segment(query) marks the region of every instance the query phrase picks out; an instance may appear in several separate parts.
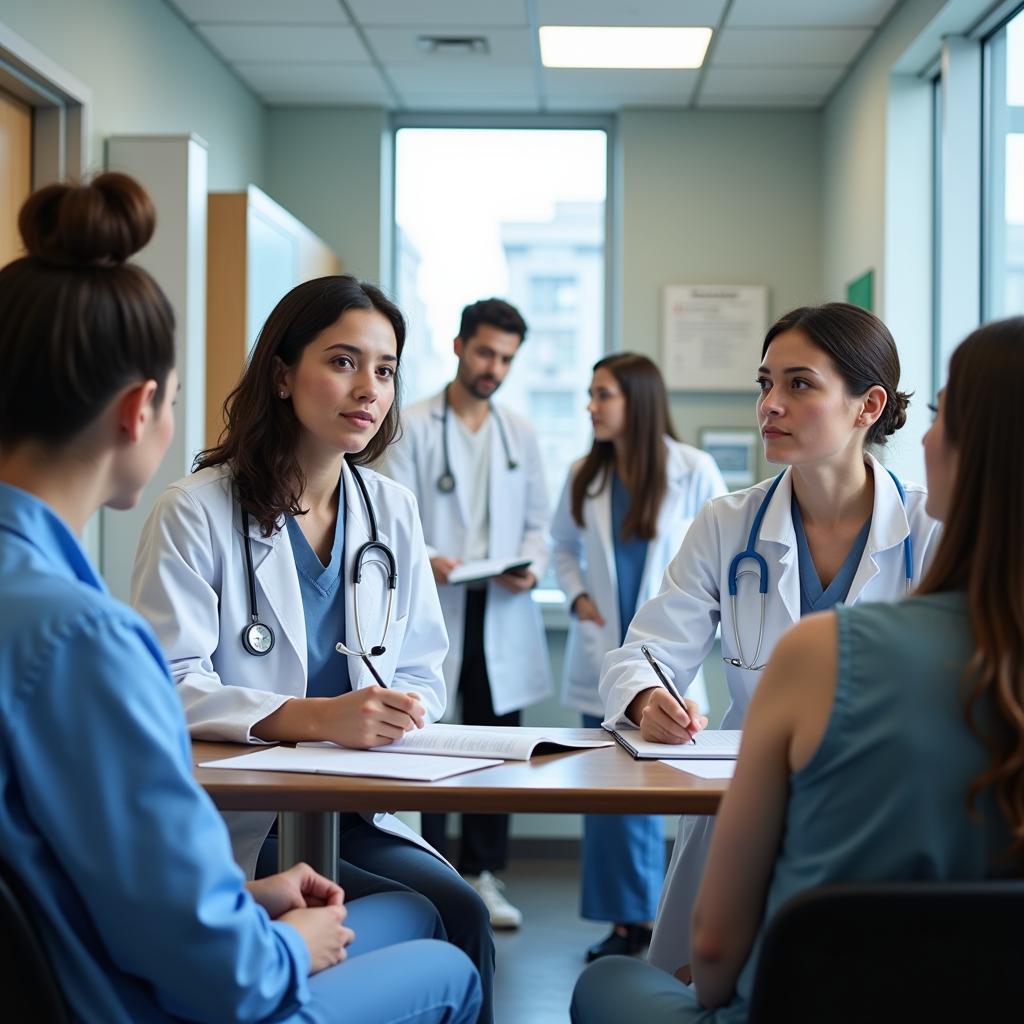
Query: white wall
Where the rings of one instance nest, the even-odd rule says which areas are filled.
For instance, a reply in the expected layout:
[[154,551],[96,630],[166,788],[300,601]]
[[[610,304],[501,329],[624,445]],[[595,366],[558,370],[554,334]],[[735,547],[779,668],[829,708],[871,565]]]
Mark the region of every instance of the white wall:
[[104,160],[103,139],[116,134],[200,134],[209,145],[209,187],[214,190],[240,189],[251,182],[261,184],[263,177],[263,106],[163,0],[1,0],[0,21],[86,85],[92,96],[89,166],[101,170]]
[[[624,111],[619,120],[619,185],[621,189],[621,299],[615,333],[616,345],[659,358],[661,324],[661,290],[665,284],[680,283],[768,285],[770,320],[796,306],[822,300],[820,116],[813,112],[672,112]],[[753,426],[756,364],[752,364],[750,394],[673,395],[675,424],[689,443],[696,443],[700,426]],[[762,477],[769,470],[762,461]]]
[[389,213],[390,173],[385,160],[389,128],[388,112],[380,108],[271,108],[267,115],[266,157],[267,181],[265,190],[329,244],[340,257],[344,271],[372,281],[387,281],[390,275],[386,242],[391,230]]

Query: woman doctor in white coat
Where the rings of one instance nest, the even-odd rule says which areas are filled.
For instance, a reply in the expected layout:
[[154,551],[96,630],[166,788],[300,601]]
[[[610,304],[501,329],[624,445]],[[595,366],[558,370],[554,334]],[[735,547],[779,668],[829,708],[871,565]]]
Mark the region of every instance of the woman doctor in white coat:
[[[898,391],[900,369],[896,345],[884,324],[869,312],[844,303],[795,309],[776,322],[766,335],[758,376],[757,416],[768,461],[788,467],[776,478],[717,499],[703,507],[667,570],[660,593],[637,612],[623,646],[606,657],[600,687],[607,724],[638,724],[645,738],[660,742],[683,743],[705,721],[691,704],[689,717],[656,681],[639,648],[645,643],[681,688],[685,688],[711,649],[720,622],[725,671],[731,699],[721,727],[738,730],[765,662],[782,633],[803,615],[845,603],[899,599],[919,580],[934,551],[938,524],[925,513],[925,489],[900,482],[864,449],[867,444],[881,444],[904,424],[909,396]],[[686,817],[681,820],[649,953],[651,962],[689,981],[689,919],[711,837],[712,818]]]
[[[170,486],[152,511],[141,538],[133,580],[133,604],[151,622],[166,653],[195,739],[241,742],[328,740],[359,748],[379,747],[442,715],[446,703],[441,668],[448,645],[413,496],[405,488],[362,466],[379,457],[398,433],[397,376],[406,331],[402,314],[378,289],[347,275],[308,281],[289,292],[269,315],[239,384],[226,402],[227,426],[218,446],[199,454],[196,473]],[[436,852],[391,815],[341,815],[339,880],[349,897],[410,888],[434,903],[451,941],[468,954],[480,971],[485,995],[480,1021],[490,1021],[494,950],[486,910],[477,895]],[[271,869],[276,854],[272,813],[238,812],[225,814],[237,859],[249,875]]]
[[[728,490],[712,457],[675,439],[663,378],[655,364],[645,356],[626,352],[609,356],[595,363],[588,407],[595,435],[591,451],[571,467],[552,525],[554,569],[573,612],[566,653],[563,702],[581,711],[585,727],[599,727],[603,715],[597,688],[604,655],[621,644],[636,608],[656,594],[663,575],[695,515],[706,501]],[[663,823],[658,815],[587,815],[584,820],[581,909],[584,919],[613,922],[610,935],[587,950],[587,961],[615,953],[634,954],[647,947],[665,872]],[[699,677],[690,684],[690,697],[703,700]]]

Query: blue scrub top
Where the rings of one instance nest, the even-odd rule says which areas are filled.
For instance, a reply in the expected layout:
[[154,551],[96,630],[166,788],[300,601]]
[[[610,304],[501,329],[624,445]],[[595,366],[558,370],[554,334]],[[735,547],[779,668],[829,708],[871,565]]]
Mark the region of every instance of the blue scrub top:
[[628,627],[636,611],[637,602],[648,549],[648,541],[634,537],[625,541],[622,536],[622,528],[630,507],[631,496],[617,473],[613,473],[611,503],[613,541],[618,592],[620,624],[620,644],[624,642]]
[[116,1024],[175,1020],[292,1019],[308,998],[309,955],[297,931],[271,920],[246,891],[220,814],[192,778],[190,747],[182,706],[154,635],[139,615],[110,596],[73,534],[46,504],[18,488],[0,484],[0,853],[32,896],[32,915],[75,1019]]
[[791,514],[797,541],[801,603],[801,616],[815,612],[826,611],[845,601],[866,547],[871,524],[870,516],[856,537],[844,562],[827,588],[823,588],[811,555],[800,510],[794,494],[791,504]]
[[287,525],[298,575],[307,639],[307,697],[333,697],[351,691],[347,657],[336,651],[335,644],[345,637],[344,519],[345,515],[344,490],[340,487],[338,514],[329,565],[324,566],[310,545],[294,517],[287,517]]

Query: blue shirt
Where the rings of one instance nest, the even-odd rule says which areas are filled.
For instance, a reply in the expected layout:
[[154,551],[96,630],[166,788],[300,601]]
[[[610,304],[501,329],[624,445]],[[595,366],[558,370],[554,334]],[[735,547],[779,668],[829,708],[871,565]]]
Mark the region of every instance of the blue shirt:
[[845,601],[862,558],[870,531],[871,516],[865,523],[856,537],[846,558],[827,588],[823,588],[811,555],[799,507],[794,494],[791,505],[793,523],[797,541],[801,604],[801,616],[816,612],[829,610]]
[[620,625],[620,645],[624,640],[628,627],[635,613],[648,547],[648,541],[637,537],[626,540],[622,538],[622,528],[630,508],[631,496],[617,473],[613,473],[611,501],[613,541],[618,594]]
[[343,487],[341,490],[336,526],[329,564],[325,567],[310,545],[294,517],[287,517],[287,525],[300,586],[307,640],[307,697],[333,697],[351,691],[347,657],[335,650],[335,643],[345,638],[344,521],[345,511]]
[[152,632],[137,614],[110,596],[73,534],[44,503],[17,488],[0,484],[0,851],[35,900],[32,913],[75,1019],[109,1024],[163,1022],[182,1017],[205,1021],[291,1019],[308,997],[309,956],[297,931],[271,920],[246,891],[220,814],[192,778],[189,740],[179,698]]

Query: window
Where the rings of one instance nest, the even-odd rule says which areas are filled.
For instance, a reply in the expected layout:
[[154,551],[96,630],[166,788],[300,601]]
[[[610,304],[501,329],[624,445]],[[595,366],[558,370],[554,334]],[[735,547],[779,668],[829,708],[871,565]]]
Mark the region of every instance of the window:
[[1024,12],[1023,8],[988,39],[986,46],[986,170],[985,174],[983,308],[985,320],[1024,313]]
[[437,392],[454,374],[453,342],[463,305],[491,295],[506,298],[520,309],[529,327],[527,338],[497,399],[531,420],[540,444],[552,505],[558,498],[571,462],[586,452],[592,442],[586,394],[592,366],[605,350],[605,208],[608,140],[604,129],[482,129],[402,127],[397,130],[395,154],[396,270],[397,299],[410,324],[403,360],[403,402],[413,402]]

